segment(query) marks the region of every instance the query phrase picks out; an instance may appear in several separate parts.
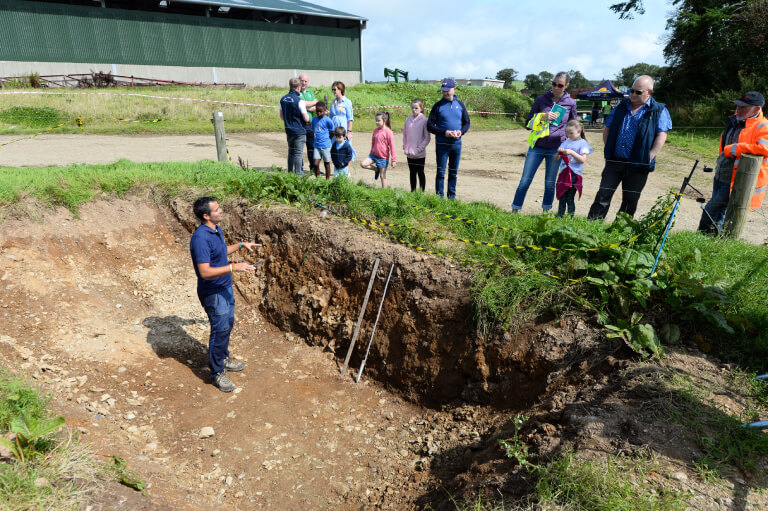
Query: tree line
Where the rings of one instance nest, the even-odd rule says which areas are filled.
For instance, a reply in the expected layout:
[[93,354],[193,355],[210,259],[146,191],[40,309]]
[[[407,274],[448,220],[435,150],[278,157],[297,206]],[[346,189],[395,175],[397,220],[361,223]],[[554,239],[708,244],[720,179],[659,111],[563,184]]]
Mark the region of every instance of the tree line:
[[[728,100],[748,90],[756,90],[768,94],[768,0],[671,0],[672,9],[667,20],[664,51],[665,66],[656,66],[644,63],[638,63],[621,70],[613,79],[616,85],[630,85],[636,76],[647,73],[656,79],[655,96],[666,103],[677,105],[692,116],[688,121],[706,123],[721,119],[731,106]],[[627,0],[609,6],[622,20],[645,14],[643,0]],[[525,88],[531,95],[540,94],[549,88],[551,73],[544,71],[537,75],[529,74],[524,78]],[[500,70],[496,78],[505,80],[505,87],[510,88],[518,73],[512,68]],[[572,79],[571,88],[577,88],[583,83]],[[580,80],[584,76],[572,70],[572,76]],[[599,83],[585,80],[590,86]]]
[[[641,62],[621,69],[619,73],[611,79],[615,86],[623,85],[629,87],[637,76],[648,74],[658,81],[664,72],[664,67]],[[521,91],[533,96],[538,96],[551,88],[551,83],[554,76],[550,71],[541,71],[539,74],[527,74],[523,81],[524,85]],[[580,89],[593,87],[603,82],[605,78],[598,80],[589,80],[578,70],[569,70],[571,89]],[[514,82],[518,80],[518,72],[511,68],[506,68],[497,72],[496,79],[504,81],[504,88],[515,89]]]

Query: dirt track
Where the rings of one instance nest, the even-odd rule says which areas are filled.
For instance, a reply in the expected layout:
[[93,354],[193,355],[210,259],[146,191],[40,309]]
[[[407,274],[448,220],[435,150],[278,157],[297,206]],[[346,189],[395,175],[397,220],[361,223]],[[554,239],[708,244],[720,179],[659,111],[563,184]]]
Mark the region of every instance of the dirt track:
[[[216,149],[213,134],[182,136],[132,136],[48,135],[15,143],[0,149],[0,165],[19,166],[62,165],[78,163],[107,163],[123,158],[135,161],[197,161],[201,159],[216,159]],[[457,190],[457,198],[468,201],[486,201],[505,209],[509,208],[522,172],[527,134],[525,130],[491,132],[470,132],[465,136]],[[280,133],[229,134],[229,149],[234,162],[241,156],[250,166],[267,167],[273,165],[285,166],[287,148],[284,135]],[[658,197],[671,189],[678,190],[693,164],[693,160],[667,145],[658,158],[658,169],[650,176],[639,205],[637,216],[647,213]],[[585,215],[594,198],[604,161],[602,154],[603,143],[599,132],[590,132],[587,139],[596,151],[588,159],[584,173],[584,195],[577,203],[577,215]],[[768,235],[768,203],[760,210],[750,213],[742,238],[753,243],[763,243]],[[687,193],[687,200],[682,200],[675,224],[675,230],[696,230],[701,214],[700,205]],[[387,172],[390,186],[409,189],[408,169],[402,151],[402,136],[396,133],[396,146],[401,163]],[[523,209],[524,213],[539,213],[543,190],[543,168],[540,168],[528,193]],[[711,191],[712,174],[705,174],[698,170],[691,183],[709,198]],[[356,132],[353,143],[361,159],[370,149],[370,133]],[[434,191],[434,140],[428,148],[427,169],[427,192]],[[356,167],[352,179],[373,183],[373,173]],[[607,220],[612,220],[620,202],[620,195],[616,193]],[[713,166],[716,155],[709,155],[699,164]],[[0,137],[0,143],[7,141],[12,137]]]

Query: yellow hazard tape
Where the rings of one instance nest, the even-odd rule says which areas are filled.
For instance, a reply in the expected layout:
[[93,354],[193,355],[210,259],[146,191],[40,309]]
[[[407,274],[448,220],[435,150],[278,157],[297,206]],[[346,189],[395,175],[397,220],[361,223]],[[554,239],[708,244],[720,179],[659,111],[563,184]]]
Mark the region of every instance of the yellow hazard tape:
[[[434,210],[422,206],[414,205],[409,207],[439,217],[450,219],[473,225],[484,226],[500,230],[513,232],[534,233],[535,231],[528,229],[519,229],[481,222],[452,215]],[[379,199],[359,198],[360,202],[384,202]],[[328,202],[328,204],[338,204],[351,202],[346,200]]]
[[167,120],[167,118],[160,118],[148,120],[142,120],[123,118],[119,118],[118,120],[122,122],[137,123],[158,123]]
[[45,130],[32,135],[14,140],[4,143],[0,144],[0,147],[9,145],[20,141],[34,138],[52,131],[64,125],[64,122],[52,127]]
[[[465,263],[470,263],[482,266],[491,267],[497,267],[506,266],[519,270],[523,270],[550,278],[555,280],[574,283],[582,283],[602,287],[616,287],[627,288],[622,284],[613,284],[609,285],[593,282],[586,277],[575,279],[567,277],[563,277],[549,273],[539,271],[533,268],[522,265],[514,264],[505,259],[505,265],[488,262],[483,262],[470,258],[452,256],[446,253],[426,248],[403,239],[399,238],[390,232],[381,228],[384,224],[341,214],[315,202],[315,204],[334,215],[370,229],[380,233],[392,240],[417,251],[458,262]],[[404,226],[414,230],[415,228]]]
[[[563,251],[568,252],[591,251],[598,251],[605,248],[617,248],[635,241],[643,235],[641,233],[624,240],[595,247],[579,248],[561,248],[548,246],[528,245],[513,245],[451,237],[447,237],[426,231],[421,232],[453,241],[482,246],[501,248],[509,248],[517,250],[544,250],[554,252]],[[442,217],[480,226],[485,226],[506,231],[532,233],[536,231],[518,229],[488,224],[450,215],[419,206],[409,206],[409,207]],[[660,212],[659,217],[645,229],[647,230],[655,226],[664,219],[664,215],[673,207],[674,203]],[[364,220],[367,222],[384,227],[399,227],[409,229],[416,229],[403,224],[387,224]],[[384,202],[379,199],[362,198],[361,201],[374,202]],[[348,203],[348,200],[327,202],[327,204],[335,204]],[[672,194],[678,196],[680,194]]]

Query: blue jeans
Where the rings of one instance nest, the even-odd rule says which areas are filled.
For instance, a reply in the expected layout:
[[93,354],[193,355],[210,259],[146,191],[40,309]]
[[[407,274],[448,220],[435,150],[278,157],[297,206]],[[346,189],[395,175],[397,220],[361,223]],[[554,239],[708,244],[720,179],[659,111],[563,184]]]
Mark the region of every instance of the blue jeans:
[[524,164],[523,173],[511,206],[513,210],[521,210],[528,190],[538,168],[543,160],[545,160],[545,189],[542,204],[542,210],[551,210],[555,194],[556,179],[559,165],[559,161],[554,158],[557,152],[557,148],[549,149],[542,149],[537,147],[533,147],[528,150]]
[[209,365],[212,378],[224,370],[224,360],[229,357],[228,347],[232,328],[234,324],[235,303],[232,286],[228,288],[208,295],[198,295],[200,302],[209,318],[210,326],[209,349]]
[[708,203],[704,206],[699,225],[698,230],[703,233],[710,234],[717,234],[722,228],[729,200],[730,192],[730,182],[723,182],[715,179],[713,183],[713,190],[712,197]]
[[436,164],[437,168],[436,177],[436,193],[443,198],[444,188],[444,178],[447,163],[448,169],[447,199],[455,199],[458,169],[460,160],[462,144],[460,139],[452,139],[441,137],[436,137]]
[[298,134],[286,133],[289,151],[288,154],[288,171],[296,174],[300,176],[304,176],[303,167],[303,150],[306,143],[306,134]]

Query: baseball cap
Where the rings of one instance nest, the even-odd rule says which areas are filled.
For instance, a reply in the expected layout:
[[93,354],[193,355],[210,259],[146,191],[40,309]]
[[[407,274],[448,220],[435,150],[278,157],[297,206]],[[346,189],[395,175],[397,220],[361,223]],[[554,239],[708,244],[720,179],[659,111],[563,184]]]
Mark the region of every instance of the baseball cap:
[[731,101],[738,106],[764,106],[765,102],[763,95],[758,92],[751,91],[742,95],[738,100]]
[[456,87],[454,79],[446,78],[442,80],[442,85],[440,89],[442,91],[447,91]]

